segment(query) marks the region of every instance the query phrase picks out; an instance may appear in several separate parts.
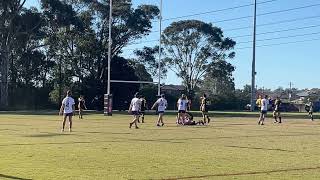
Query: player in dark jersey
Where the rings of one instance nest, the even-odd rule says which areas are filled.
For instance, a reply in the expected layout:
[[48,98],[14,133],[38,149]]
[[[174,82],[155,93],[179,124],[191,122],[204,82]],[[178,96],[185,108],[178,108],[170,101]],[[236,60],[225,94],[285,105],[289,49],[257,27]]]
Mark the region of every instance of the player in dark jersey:
[[[282,123],[282,119],[280,109],[282,102],[279,97],[277,97],[274,102],[274,107],[273,116],[275,120],[274,124],[275,123]],[[279,122],[278,120],[279,118]]]
[[313,105],[314,107],[313,103],[310,98],[308,98],[308,102],[306,103],[305,108],[308,113],[309,118],[310,116],[311,121],[313,121],[314,120],[313,115]]
[[203,120],[204,121],[200,121],[200,123],[205,124],[208,122],[209,125],[210,121],[210,118],[208,114],[208,103],[207,96],[208,95],[204,94],[203,95],[201,98],[201,102],[200,111],[202,112]]
[[146,110],[148,109],[147,102],[144,96],[143,95],[140,99],[141,103],[141,107],[140,111],[141,117],[141,122],[144,123],[145,113]]
[[80,95],[80,97],[78,99],[78,103],[79,115],[79,119],[83,119],[83,112],[86,108],[87,109],[85,104],[85,100],[83,96],[84,95]]

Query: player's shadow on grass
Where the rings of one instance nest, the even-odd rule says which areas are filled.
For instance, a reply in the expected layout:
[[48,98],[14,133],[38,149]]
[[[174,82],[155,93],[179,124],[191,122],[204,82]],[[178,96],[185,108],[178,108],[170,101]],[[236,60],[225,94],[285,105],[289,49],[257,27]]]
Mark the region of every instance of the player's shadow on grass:
[[[236,136],[229,136],[211,137],[198,137],[180,138],[170,138],[164,139],[166,138],[160,139],[135,139],[117,138],[118,139],[124,141],[139,141],[158,142],[168,142],[175,143],[173,142],[180,143],[185,143],[180,141],[200,140],[213,140],[224,139],[228,139],[247,138],[257,138],[266,137],[270,137],[270,135],[268,134],[266,135],[254,135]],[[308,136],[319,136],[319,134],[311,133],[302,133],[298,134],[292,134],[276,135],[280,137],[285,137]]]
[[238,146],[232,145],[234,146],[224,146],[226,147],[233,148],[246,149],[261,150],[275,151],[288,152],[297,152],[295,151],[288,150],[276,148],[266,148],[254,147]]
[[73,134],[61,133],[42,133],[40,134],[35,134],[24,136],[25,137],[40,137],[38,138],[45,137],[49,137],[64,136],[68,136]]
[[257,175],[275,173],[283,173],[299,171],[303,171],[318,170],[320,169],[320,167],[310,167],[308,168],[301,168],[283,169],[274,170],[260,171],[247,172],[231,173],[212,174],[210,175],[192,176],[179,177],[171,178],[160,178],[163,180],[176,180],[193,179],[197,179],[221,177],[225,177],[240,176],[246,176]]
[[31,126],[33,125],[21,124],[3,124],[1,123],[0,125],[3,126],[21,126],[24,127]]
[[0,178],[4,178],[16,180],[33,180],[31,179],[23,178],[12,176],[1,174],[0,173]]
[[7,144],[0,144],[0,147],[17,146],[29,146],[46,145],[66,145],[83,144],[87,144],[104,143],[126,143],[123,141],[77,141],[73,142],[53,142],[37,143],[23,143]]
[[89,132],[83,132],[81,133],[94,134],[107,134],[122,135],[129,135],[133,133],[124,133],[114,132],[110,132],[96,131],[91,131]]
[[164,143],[162,142],[168,143],[172,143],[176,144],[174,143],[178,144],[185,143],[185,142],[178,141],[181,139],[123,139],[125,142],[125,140],[129,141],[133,141],[148,142],[153,142],[160,143],[158,142]]

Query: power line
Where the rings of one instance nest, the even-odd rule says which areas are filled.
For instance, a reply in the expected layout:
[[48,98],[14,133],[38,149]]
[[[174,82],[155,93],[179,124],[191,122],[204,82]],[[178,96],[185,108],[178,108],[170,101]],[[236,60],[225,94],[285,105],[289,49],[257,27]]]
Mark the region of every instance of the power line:
[[[313,16],[298,18],[286,20],[279,21],[270,23],[260,24],[257,25],[258,27],[265,26],[280,24],[289,22],[302,21],[300,20],[312,19],[320,17],[318,14],[317,16]],[[320,4],[314,4],[310,5],[292,8],[283,10],[268,12],[260,14],[256,15],[258,16],[261,16],[285,12],[301,9],[313,7],[318,6],[320,6]],[[245,17],[241,17],[216,21],[216,23],[219,22],[223,22],[237,20],[251,17],[253,16],[243,16]],[[230,29],[226,29],[225,32],[228,31],[232,31],[236,30],[252,28],[252,26],[248,26],[244,27]],[[129,45],[140,44],[159,41],[156,39],[154,40],[145,41],[134,43],[129,44]],[[311,27],[306,27],[293,29],[289,29],[281,31],[276,31],[278,32],[291,31],[301,29],[305,29],[313,27],[316,27],[314,26],[309,26]],[[267,32],[263,33],[259,33],[259,35],[264,34],[273,33],[275,32]],[[271,0],[269,1],[262,2],[260,3],[265,3],[275,1],[277,0]],[[160,32],[158,31],[153,31],[149,34],[153,33]],[[248,35],[243,35],[243,37],[246,36],[250,36]],[[218,11],[223,11],[221,10],[215,10]],[[236,7],[231,7],[231,8],[235,8]],[[225,9],[229,9],[229,8],[225,8]],[[245,42],[240,42],[243,43]]]
[[[307,29],[313,28],[320,27],[320,25],[311,25],[313,26],[309,26],[294,28],[281,30],[275,31],[271,31],[259,33],[257,35],[273,34],[274,33],[285,32],[298,30]],[[127,44],[130,45],[134,45],[147,43],[160,41],[158,40],[160,39],[153,39],[155,40],[142,41],[134,43]],[[249,35],[244,35],[234,36],[230,38],[248,37],[252,36],[252,34],[247,34]],[[248,43],[253,41],[248,41],[246,42],[241,42],[237,44],[245,43]]]
[[289,22],[294,22],[308,19],[312,19],[319,18],[320,16],[320,15],[316,15],[318,16],[314,16],[304,17],[292,19],[279,21],[271,23],[259,24],[258,23],[257,27],[266,26],[278,24],[281,24]]
[[128,45],[142,44],[146,43],[159,41],[159,39],[153,39],[155,40],[150,40],[137,42],[129,43]]
[[[308,33],[295,35],[286,36],[271,38],[256,40],[259,41],[266,41],[273,40],[284,39],[296,37],[301,37],[305,36],[312,35],[320,34],[320,32],[316,32],[312,33]],[[236,43],[239,44],[250,43],[253,41],[245,41],[243,42]]]
[[[263,16],[273,14],[277,14],[279,13],[293,11],[303,9],[319,6],[320,6],[320,2],[319,4],[315,4],[304,6],[297,7],[288,9],[281,10],[268,12],[260,14],[257,14],[257,16]],[[216,21],[213,23],[218,23],[232,21],[243,19],[245,19],[253,17],[254,16],[251,15],[247,16],[239,17],[235,18],[227,19]]]
[[[315,15],[317,16],[311,16],[298,18],[283,20],[269,23],[259,24],[256,26],[259,27],[274,25],[287,23],[290,22],[292,22],[301,21],[311,19],[315,19],[320,17],[320,15]],[[224,32],[226,32],[238,30],[249,29],[253,27],[251,26],[244,26],[246,27],[233,28],[229,29],[225,29]],[[157,30],[155,31],[153,31],[148,34],[158,33],[159,31]]]
[[[173,20],[178,19],[189,17],[204,15],[209,14],[220,12],[231,10],[239,9],[240,8],[249,7],[255,5],[252,3],[250,4],[248,4],[237,6],[226,8],[215,10],[199,13],[197,13],[186,15],[180,16],[169,18],[164,19],[163,21]],[[265,1],[257,3],[258,4],[263,4],[272,2],[277,1],[279,0],[268,0],[270,1]]]
[[[275,31],[271,31],[259,33],[257,35],[273,34],[274,33],[285,32],[298,30],[307,29],[318,27],[320,27],[320,25],[311,25],[313,26],[309,26],[294,28],[281,30]],[[248,37],[252,36],[252,34],[247,34],[249,35],[242,35],[230,37],[233,38]]]
[[[281,45],[293,44],[305,42],[317,41],[320,40],[320,38],[316,38],[312,39],[309,39],[305,40],[295,41],[280,43],[271,44],[267,44],[256,46],[257,47],[267,47]],[[243,47],[241,48],[236,48],[235,50],[251,49],[253,47]]]
[[[304,40],[294,41],[279,43],[269,44],[265,44],[257,46],[255,47],[268,47],[282,45],[293,44],[307,42],[316,41],[320,40],[320,38],[315,38],[311,39],[308,39]],[[235,48],[235,50],[251,49],[252,47],[253,46],[249,46],[247,47]],[[140,48],[133,48],[131,49],[124,49],[128,51],[133,51],[138,49]],[[129,54],[132,55],[132,54],[133,53]]]

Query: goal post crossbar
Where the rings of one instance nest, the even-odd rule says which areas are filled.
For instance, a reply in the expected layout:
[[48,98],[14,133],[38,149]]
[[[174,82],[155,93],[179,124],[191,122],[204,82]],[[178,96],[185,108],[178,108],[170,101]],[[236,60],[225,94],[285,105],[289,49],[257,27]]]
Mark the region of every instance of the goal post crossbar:
[[110,80],[111,83],[128,83],[143,84],[158,84],[158,82],[148,81],[133,81],[119,80]]

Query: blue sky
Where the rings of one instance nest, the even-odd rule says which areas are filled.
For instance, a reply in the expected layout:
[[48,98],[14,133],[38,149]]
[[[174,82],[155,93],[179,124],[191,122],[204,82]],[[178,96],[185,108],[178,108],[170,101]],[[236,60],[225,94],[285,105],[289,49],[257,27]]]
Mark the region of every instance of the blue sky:
[[[262,35],[257,35],[257,46],[264,46],[257,48],[256,61],[256,69],[257,73],[256,80],[258,87],[270,88],[274,89],[278,87],[288,87],[291,81],[294,87],[301,88],[320,88],[320,78],[317,78],[317,74],[320,68],[320,59],[318,53],[320,50],[319,46],[320,40],[320,0],[276,0],[271,2],[258,5],[257,13],[260,14],[257,19],[257,33]],[[253,28],[234,30],[230,29],[252,26],[252,18],[244,18],[233,21],[217,22],[222,20],[253,15],[253,6],[249,6],[243,8],[185,18],[184,19],[195,19],[210,22],[224,30],[227,37],[233,37],[238,44],[235,48],[236,56],[231,62],[236,68],[234,75],[236,88],[241,88],[245,85],[251,83],[251,73],[252,49],[246,47],[251,47],[252,43],[246,41],[252,41],[252,37],[248,36],[244,37],[236,37],[236,36],[248,35],[252,34]],[[163,0],[163,19],[222,9],[250,4],[254,0]],[[132,49],[155,45],[159,42],[150,42],[129,46],[125,48],[123,56],[132,57]],[[173,72],[169,72],[167,79],[163,81],[168,84],[180,84],[181,80],[175,76]],[[159,5],[159,0],[133,0],[134,5],[145,4],[150,4]],[[314,5],[316,6],[266,15],[261,15],[266,13],[306,6]],[[152,33],[141,41],[157,40],[159,37],[159,33]],[[295,19],[300,19],[295,21],[270,25],[261,25],[264,24],[273,23],[283,21],[292,20]],[[164,28],[174,21],[183,20],[181,19],[163,21]],[[37,3],[37,0],[27,0],[28,5]],[[158,31],[158,23],[155,21],[153,31]],[[300,40],[300,43],[283,44],[281,43],[296,42]],[[276,32],[289,29],[297,29],[288,31]],[[258,3],[264,2],[268,0],[258,0]],[[281,44],[283,45],[272,45],[274,44]],[[260,34],[267,32],[267,34]]]

